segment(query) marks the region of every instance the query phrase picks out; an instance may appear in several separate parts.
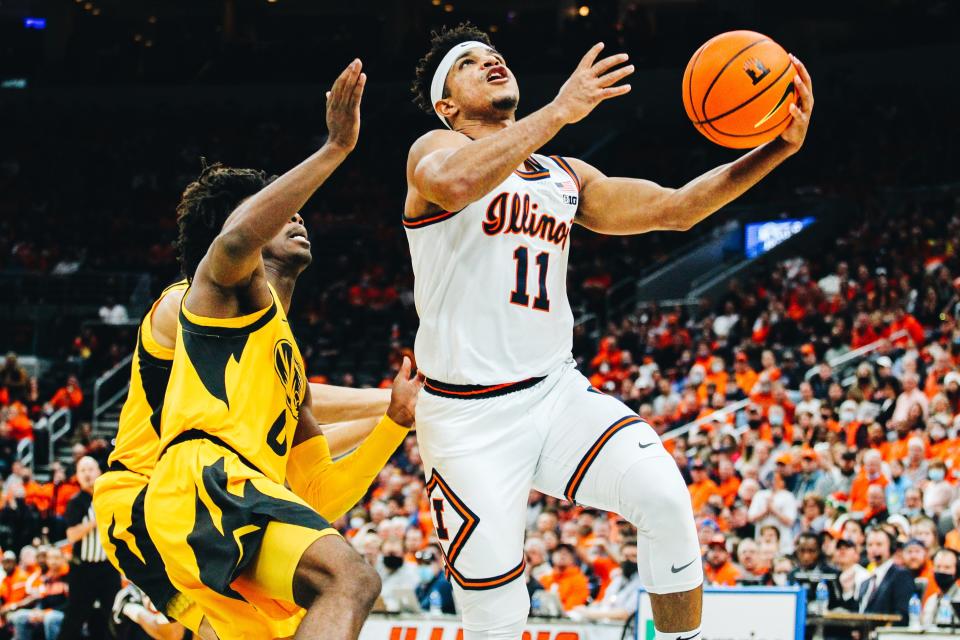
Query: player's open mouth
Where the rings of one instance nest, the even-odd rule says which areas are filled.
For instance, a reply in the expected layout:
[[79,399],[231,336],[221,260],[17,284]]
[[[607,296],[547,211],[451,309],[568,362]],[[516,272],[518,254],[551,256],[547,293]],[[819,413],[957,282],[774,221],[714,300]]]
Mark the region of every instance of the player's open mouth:
[[294,231],[289,237],[292,239],[297,240],[303,243],[307,246],[310,246],[310,243],[306,235],[305,231]]
[[505,67],[498,65],[490,69],[487,74],[486,79],[488,83],[492,83],[500,81],[505,81],[509,79],[509,77]]

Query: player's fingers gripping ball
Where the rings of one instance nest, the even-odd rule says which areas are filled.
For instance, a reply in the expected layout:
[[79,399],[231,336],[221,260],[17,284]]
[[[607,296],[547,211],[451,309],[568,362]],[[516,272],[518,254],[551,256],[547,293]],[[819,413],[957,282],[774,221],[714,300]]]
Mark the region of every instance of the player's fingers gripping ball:
[[751,148],[774,139],[786,129],[791,120],[790,105],[796,102],[794,79],[797,72],[786,51],[770,38],[756,32],[741,30],[721,34],[708,41],[695,52],[687,66],[683,78],[682,96],[685,111],[698,131],[715,143],[732,148]]

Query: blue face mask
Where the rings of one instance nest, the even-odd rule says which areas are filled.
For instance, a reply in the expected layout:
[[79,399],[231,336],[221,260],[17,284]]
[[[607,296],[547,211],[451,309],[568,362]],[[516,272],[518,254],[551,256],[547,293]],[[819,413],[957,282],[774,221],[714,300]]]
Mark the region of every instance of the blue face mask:
[[937,468],[929,470],[928,475],[930,480],[934,482],[938,482],[943,481],[945,476],[945,471],[942,469]]
[[430,582],[434,578],[435,574],[431,565],[423,565],[419,566],[420,582],[423,583]]

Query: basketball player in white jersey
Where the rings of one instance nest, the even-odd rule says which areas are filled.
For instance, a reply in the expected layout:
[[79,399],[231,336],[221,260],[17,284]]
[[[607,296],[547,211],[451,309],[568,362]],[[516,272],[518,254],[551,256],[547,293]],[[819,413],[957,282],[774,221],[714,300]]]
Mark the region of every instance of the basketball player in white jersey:
[[689,495],[678,469],[653,430],[617,399],[598,393],[575,368],[571,355],[573,319],[565,284],[571,230],[576,223],[602,234],[632,234],[658,230],[686,230],[737,197],[801,147],[813,107],[810,77],[796,58],[798,106],[790,108],[794,120],[781,137],[674,190],[632,178],[609,178],[582,160],[536,154],[565,125],[583,119],[603,100],[628,93],[630,85],[615,85],[634,71],[623,53],[596,61],[603,44],[594,45],[551,103],[520,120],[514,120],[519,97],[516,80],[483,31],[465,25],[433,35],[432,49],[420,63],[415,89],[420,105],[439,116],[446,128],[431,131],[415,142],[409,153],[404,218],[415,275],[415,299],[421,322],[415,346],[418,367],[427,379],[418,404],[418,435],[435,526],[454,584],[467,640],[519,639],[529,610],[523,551],[526,500],[531,489],[623,515],[638,527],[639,576],[651,596],[657,639],[692,640],[700,637],[702,566]]

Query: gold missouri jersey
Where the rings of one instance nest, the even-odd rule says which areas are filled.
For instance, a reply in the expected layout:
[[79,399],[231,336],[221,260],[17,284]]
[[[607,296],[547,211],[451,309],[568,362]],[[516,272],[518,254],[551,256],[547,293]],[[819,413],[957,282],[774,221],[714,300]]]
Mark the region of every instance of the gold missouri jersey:
[[267,308],[246,316],[223,319],[203,317],[190,312],[185,305],[189,292],[188,288],[181,303],[178,334],[171,373],[162,414],[161,451],[176,441],[202,436],[221,441],[271,480],[283,484],[287,459],[306,389],[303,361],[282,306],[274,289],[270,287],[273,303]]
[[133,356],[130,384],[127,398],[121,410],[114,452],[110,454],[109,463],[112,468],[125,468],[148,476],[154,468],[159,442],[161,411],[172,364],[174,351],[157,343],[152,334],[152,317],[157,307],[165,296],[171,292],[186,290],[188,281],[184,280],[167,287],[157,299],[140,324],[136,346]]

